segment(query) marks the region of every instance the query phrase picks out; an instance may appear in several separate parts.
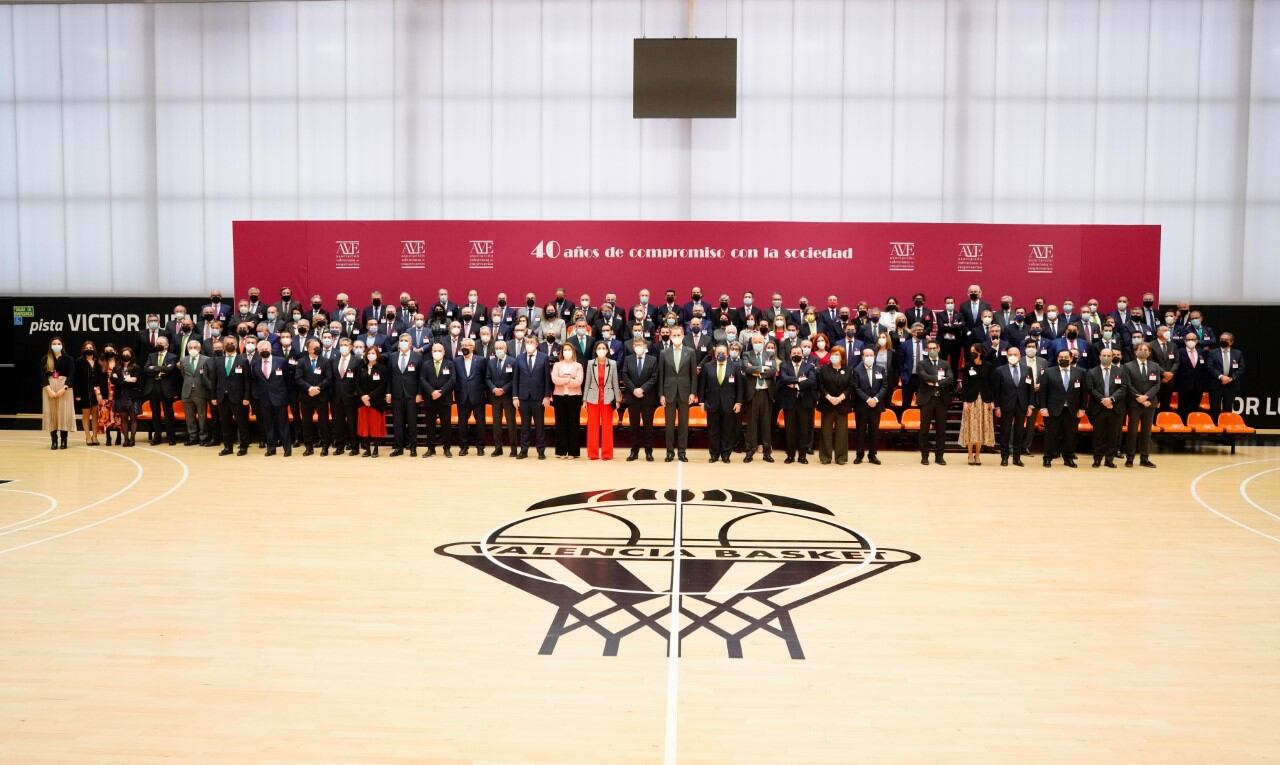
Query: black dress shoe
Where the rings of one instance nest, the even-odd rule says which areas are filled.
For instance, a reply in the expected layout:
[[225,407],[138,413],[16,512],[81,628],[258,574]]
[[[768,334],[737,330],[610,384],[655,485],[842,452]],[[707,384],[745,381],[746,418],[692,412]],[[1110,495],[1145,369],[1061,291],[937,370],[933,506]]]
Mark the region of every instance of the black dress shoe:
[[401,447],[396,447],[389,453],[389,457],[395,457],[403,455],[404,451]]
[[1104,462],[1105,467],[1114,469],[1118,467],[1112,458],[1107,457]]
[[484,456],[485,452],[484,448],[482,447],[478,447],[477,450],[477,455],[480,456]]
[[267,457],[274,456],[276,452],[276,447],[268,447],[263,455]]
[[452,458],[453,455],[450,447],[446,447],[443,449],[443,453],[446,458]]
[[[537,455],[537,459],[540,460],[545,460],[546,458],[545,452],[541,450],[539,450]],[[448,456],[450,455],[445,455]]]
[[862,463],[864,459],[863,455],[856,455],[853,461],[853,464],[857,465]]
[[503,451],[501,447],[499,447],[490,453],[490,457],[499,457],[503,455]]
[[795,459],[793,455],[788,455],[784,460],[784,464],[790,464],[794,463]]
[[797,461],[801,464],[808,464],[807,456],[803,453],[799,455]]
[[765,453],[762,458],[764,462],[771,463],[776,462],[771,453]]
[[1135,460],[1131,457],[1127,457],[1125,461],[1124,466],[1127,468],[1132,468]]
[[1095,457],[1092,462],[1092,468],[1099,468],[1102,463],[1102,459],[1099,457]]
[[427,448],[424,453],[423,457],[426,458],[430,457],[435,456],[436,452],[436,448],[433,446]]
[[1045,458],[1042,460],[1044,468],[1052,468],[1052,462],[1049,458]]
[[935,457],[935,464],[943,466],[947,464],[943,457]]
[[674,461],[674,452],[668,451],[665,456],[664,461],[665,462],[669,463]]
[[646,451],[645,458],[646,462],[654,462],[654,457],[652,451]]
[[409,452],[411,457],[415,457],[415,459],[418,455],[418,453],[416,447],[410,447]]
[[283,449],[283,457],[290,457],[292,453],[292,448],[289,446],[285,446]]
[[518,459],[527,459],[528,455],[527,453],[527,449],[520,451],[516,457]]
[[1008,456],[1002,456],[1001,459],[1000,464],[1003,468],[1003,466],[1008,466],[1009,462],[1009,460]]
[[719,461],[719,456],[715,454],[711,454],[708,460],[709,463],[715,463]]
[[237,450],[236,455],[239,456],[243,456],[247,455],[248,451],[247,447],[242,447]]
[[314,452],[313,446],[307,445],[303,453],[303,456],[311,456]]
[[742,461],[744,464],[751,463],[754,459],[754,453],[749,453],[744,456]]
[[1065,459],[1064,462],[1065,466],[1069,468],[1074,469],[1078,467],[1074,459]]
[[728,465],[731,461],[731,453],[726,453],[721,456],[721,462]]
[[[460,448],[459,456],[463,457],[468,456],[469,452],[469,447],[464,446]],[[453,456],[448,453],[446,449],[446,456]]]
[[[329,448],[327,445],[322,447],[321,452],[321,456],[329,456]],[[340,451],[336,453],[340,453]]]
[[681,462],[689,462],[685,451],[681,450],[678,454],[678,460]]
[[631,462],[638,460],[638,452],[633,451],[628,454],[626,461]]
[[924,465],[928,465],[929,463],[929,459],[927,455],[921,457],[921,464]]
[[508,454],[509,459],[510,458],[518,458],[519,455],[518,455],[517,451],[513,448]]
[[1020,467],[1025,467],[1019,455],[1014,455],[1012,460],[1014,465]]
[[876,455],[873,454],[868,457],[868,461],[870,464],[879,465],[881,464],[881,462]]
[[1143,467],[1151,468],[1155,468],[1157,466],[1148,459],[1142,459],[1139,464]]

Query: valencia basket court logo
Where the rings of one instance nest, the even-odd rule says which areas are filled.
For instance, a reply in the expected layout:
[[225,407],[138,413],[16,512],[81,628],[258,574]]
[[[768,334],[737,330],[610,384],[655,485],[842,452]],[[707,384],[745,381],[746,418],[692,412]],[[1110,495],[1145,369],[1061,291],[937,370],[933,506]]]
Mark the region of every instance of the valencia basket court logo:
[[[800,607],[920,557],[913,552],[877,546],[855,530],[835,521],[831,510],[812,503],[774,494],[717,489],[699,492],[634,488],[583,492],[547,499],[531,505],[520,517],[495,528],[476,541],[451,543],[436,548],[437,554],[452,557],[550,604],[555,609],[539,652],[552,655],[561,639],[600,641],[604,656],[618,655],[623,643],[644,651],[676,639],[678,650],[686,641],[710,639],[732,658],[744,657],[744,642],[754,650],[780,642],[793,660],[805,658],[792,614]],[[678,635],[670,635],[672,609],[678,609]]]

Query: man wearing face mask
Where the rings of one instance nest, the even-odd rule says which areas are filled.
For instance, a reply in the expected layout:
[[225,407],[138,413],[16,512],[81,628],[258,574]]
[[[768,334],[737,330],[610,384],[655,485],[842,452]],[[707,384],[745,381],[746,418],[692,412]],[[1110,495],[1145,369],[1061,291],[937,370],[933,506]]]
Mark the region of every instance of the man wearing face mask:
[[1047,308],[1045,314],[1045,319],[1040,322],[1041,337],[1049,343],[1048,348],[1052,348],[1051,343],[1062,337],[1065,333],[1067,323],[1060,314],[1056,305],[1050,304]]
[[1147,344],[1139,344],[1135,350],[1135,360],[1124,365],[1123,370],[1128,398],[1127,415],[1126,459],[1125,467],[1132,468],[1135,454],[1141,454],[1141,466],[1155,468],[1149,458],[1152,428],[1157,407],[1159,391],[1161,387],[1160,376],[1161,368],[1150,360],[1151,347]]
[[947,361],[950,368],[958,368],[963,346],[968,330],[964,319],[957,309],[954,297],[949,295],[944,297],[944,306],[942,310],[938,311],[936,319],[937,332],[936,337],[938,341],[941,357]]
[[407,325],[400,316],[399,310],[391,305],[385,309],[384,317],[379,323],[379,332],[390,338],[397,338],[407,330]]
[[710,333],[705,330],[702,320],[694,319],[687,330],[684,343],[687,348],[693,352],[696,363],[700,364],[705,359],[711,355],[713,343]]
[[745,446],[744,463],[750,463],[753,459],[758,444],[763,446],[763,461],[773,463],[772,444],[776,378],[779,372],[779,360],[772,344],[767,344],[763,336],[756,334],[752,338],[750,348],[744,355],[741,367],[742,374],[745,378],[741,396],[743,407],[746,411]]
[[607,302],[602,305],[593,325],[593,334],[598,337],[602,337],[606,329],[610,331],[613,338],[620,340],[626,338],[627,326],[623,316],[619,315],[612,303]]
[[181,397],[183,405],[187,433],[186,446],[207,445],[212,443],[212,433],[207,420],[208,402],[212,396],[213,376],[212,359],[202,353],[202,347],[199,339],[192,338],[185,344],[186,354],[178,366],[182,378]]
[[1067,468],[1075,468],[1075,447],[1079,418],[1084,415],[1083,384],[1083,372],[1071,363],[1072,355],[1067,349],[1057,353],[1057,366],[1049,369],[1040,387],[1036,402],[1041,415],[1045,417],[1045,453],[1043,459],[1044,467],[1049,468],[1056,457],[1061,456]]
[[1064,336],[1059,338],[1054,342],[1052,351],[1055,356],[1063,351],[1074,352],[1078,356],[1080,367],[1085,370],[1092,368],[1094,364],[1094,358],[1092,352],[1092,346],[1080,337],[1080,327],[1074,323],[1066,327]]
[[494,354],[485,361],[484,380],[492,412],[492,419],[491,423],[494,447],[491,457],[503,456],[503,436],[504,422],[507,434],[507,444],[510,448],[509,457],[514,458],[518,455],[515,409],[515,398],[513,394],[515,375],[515,362],[507,352],[508,345],[505,340],[499,339],[494,342]]
[[627,461],[636,461],[642,445],[645,451],[646,460],[652,462],[653,426],[653,416],[658,404],[657,373],[657,357],[649,352],[649,344],[641,333],[633,333],[630,345],[630,352],[623,359],[619,371],[624,403],[629,419],[629,438],[631,446]]
[[[399,337],[396,350],[385,357],[385,364],[388,375],[388,389],[384,399],[391,406],[394,435],[394,447],[389,456],[401,456],[407,447],[412,457],[416,455],[417,406],[423,402],[420,381],[423,357],[412,351],[410,337],[406,334]],[[446,413],[446,439],[448,418]]]
[[700,400],[706,413],[708,438],[709,462],[729,462],[737,435],[738,415],[742,407],[744,385],[750,385],[748,376],[743,374],[738,362],[729,359],[727,345],[721,342],[702,364],[698,375]]
[[789,360],[782,362],[779,370],[777,394],[779,405],[783,412],[786,447],[786,465],[797,461],[807,465],[807,454],[812,444],[814,413],[817,403],[817,366],[805,357],[805,353],[812,345],[806,340],[788,351]]
[[[475,340],[464,337],[459,355],[453,361],[455,385],[454,396],[457,405],[458,423],[457,439],[460,446],[460,456],[467,456],[470,448],[475,446],[478,456],[484,456],[484,446],[485,404],[489,395],[484,380],[485,364],[475,353]],[[472,426],[468,433],[469,422]]]
[[884,368],[876,364],[876,351],[871,348],[864,348],[858,365],[851,370],[856,434],[856,451],[854,464],[861,464],[865,454],[871,464],[880,465],[877,455],[877,443],[881,412],[888,406],[890,391],[889,375]]
[[689,407],[696,401],[696,365],[692,352],[683,347],[684,334],[682,327],[676,326],[670,332],[670,348],[659,353],[657,388],[660,393],[660,403],[665,408],[666,462],[674,461],[678,448],[680,461],[687,462],[688,424]]
[[438,300],[437,304],[443,309],[445,318],[450,321],[458,319],[460,315],[460,311],[458,305],[449,299],[449,294],[447,289],[442,288],[438,290]]
[[287,287],[282,287],[279,292],[280,297],[280,301],[274,305],[280,317],[291,317],[296,310],[301,315],[301,304],[292,298],[292,290]]
[[258,404],[256,411],[264,436],[267,457],[273,456],[282,446],[285,458],[291,455],[292,447],[288,414],[288,390],[283,359],[272,355],[270,343],[260,340],[250,368],[252,374],[250,390]]
[[1115,469],[1114,457],[1120,447],[1120,435],[1127,393],[1121,368],[1115,361],[1119,352],[1106,347],[1100,353],[1100,365],[1086,373],[1086,385],[1089,395],[1088,413],[1093,429],[1093,468],[1097,468],[1105,462],[1106,467]]
[[169,342],[167,336],[161,335],[158,339],[155,352],[148,354],[145,360],[144,373],[146,380],[144,387],[144,394],[149,401],[152,414],[149,442],[152,446],[160,443],[162,429],[167,429],[169,446],[176,445],[176,423],[174,402],[179,398],[181,391],[181,375],[177,369],[177,355],[168,352]]
[[519,403],[521,444],[519,459],[526,459],[532,435],[536,435],[536,444],[538,459],[545,460],[545,408],[551,404],[550,358],[547,353],[540,350],[534,337],[526,337],[521,355],[515,361],[514,396]]
[[934,320],[934,312],[926,306],[926,297],[924,293],[918,292],[912,296],[912,305],[906,309],[907,325],[911,327],[918,323],[923,326],[925,335],[929,335],[932,331]]
[[709,315],[712,309],[711,305],[703,299],[703,289],[699,286],[695,286],[691,288],[690,296],[690,300],[684,304],[681,311],[683,320],[687,322],[691,320],[694,314],[695,308],[701,310],[704,316]]
[[902,342],[899,351],[899,381],[902,391],[903,407],[911,407],[919,384],[919,379],[915,374],[918,363],[927,355],[927,335],[923,324],[918,322],[911,326],[910,336]]
[[1178,353],[1178,370],[1174,378],[1174,384],[1178,397],[1178,414],[1185,421],[1191,412],[1199,411],[1202,396],[1208,392],[1212,376],[1207,357],[1211,357],[1212,352],[1207,353],[1199,344],[1198,338],[1193,334],[1188,334],[1184,339],[1184,346]]
[[383,317],[384,313],[384,308],[381,291],[373,290],[370,295],[370,304],[363,309],[360,313],[360,320],[362,324],[367,324],[370,320],[377,321]]
[[338,346],[338,350],[329,363],[333,386],[331,405],[332,415],[332,437],[335,449],[334,456],[341,455],[348,447],[351,456],[358,456],[358,411],[361,403],[358,376],[358,370],[361,364],[360,355],[353,354],[351,338],[340,338]]
[[1207,353],[1211,377],[1209,389],[1210,395],[1210,416],[1216,422],[1221,412],[1236,412],[1236,403],[1240,396],[1241,380],[1245,371],[1245,362],[1242,351],[1235,347],[1233,333],[1225,331],[1219,336],[1218,347]]
[[[1171,407],[1171,399],[1175,388],[1174,380],[1180,367],[1179,355],[1181,348],[1179,344],[1174,342],[1171,337],[1171,323],[1157,327],[1155,334],[1155,342],[1150,344],[1150,361],[1161,368],[1161,389],[1158,395],[1159,411],[1169,411]],[[1133,351],[1125,348],[1122,344],[1122,355],[1126,356]],[[1125,363],[1133,359],[1126,358]]]
[[973,284],[968,287],[968,299],[960,305],[960,313],[966,328],[971,330],[979,324],[984,311],[991,312],[991,305],[982,299],[982,291],[979,285]]
[[752,291],[745,291],[743,295],[741,308],[734,309],[732,322],[740,331],[747,327],[756,327],[762,319],[763,313],[759,307],[754,304],[754,297]]
[[222,448],[218,455],[226,456],[233,453],[233,443],[238,445],[238,457],[247,454],[249,439],[249,408],[251,368],[247,356],[237,353],[237,342],[233,339],[225,339],[223,343],[223,356],[213,364],[213,398],[214,410],[219,420]]
[[317,444],[321,446],[321,456],[328,456],[330,439],[329,420],[329,402],[331,398],[333,385],[333,373],[328,361],[320,357],[320,343],[312,337],[305,342],[306,352],[294,368],[295,382],[300,418],[296,420],[300,425],[305,446],[304,456],[312,455]]
[[995,406],[994,414],[999,421],[999,442],[1002,466],[1007,466],[1011,455],[1015,466],[1022,467],[1021,456],[1025,439],[1025,430],[1034,411],[1033,402],[1033,389],[1029,369],[1021,363],[1021,352],[1017,347],[1010,347],[1004,363],[993,364],[990,380],[993,402]]
[[[446,458],[453,457],[450,442],[450,415],[457,383],[454,364],[443,345],[435,342],[430,348],[430,355],[422,359],[417,368],[418,382],[418,400],[422,403],[426,416],[425,451],[423,458],[435,456],[438,432],[443,446],[443,453]],[[392,366],[398,363],[398,356],[390,359]],[[416,456],[416,449],[411,448],[410,456]],[[459,415],[459,430],[462,426],[462,419]]]
[[934,431],[934,448],[935,464],[946,465],[943,455],[947,413],[956,384],[955,375],[949,362],[941,358],[940,346],[936,340],[930,340],[926,347],[928,355],[917,364],[916,374],[920,381],[918,391],[921,414],[921,421],[918,439],[922,465],[929,464],[928,438],[931,425]]
[[[1116,306],[1116,310],[1107,315],[1115,319],[1117,326],[1125,325],[1130,320],[1130,305],[1127,296],[1122,295],[1117,298]],[[1141,313],[1139,312],[1139,320],[1141,323]]]

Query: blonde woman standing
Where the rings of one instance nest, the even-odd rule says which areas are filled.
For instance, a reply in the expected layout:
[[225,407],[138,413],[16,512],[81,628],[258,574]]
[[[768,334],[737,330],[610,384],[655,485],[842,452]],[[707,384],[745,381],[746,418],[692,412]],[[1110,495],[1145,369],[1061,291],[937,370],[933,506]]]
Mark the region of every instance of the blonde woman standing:
[[42,423],[44,429],[50,433],[52,450],[67,448],[68,431],[76,429],[73,387],[74,382],[75,362],[65,351],[62,337],[54,336],[50,341],[41,366],[43,389]]

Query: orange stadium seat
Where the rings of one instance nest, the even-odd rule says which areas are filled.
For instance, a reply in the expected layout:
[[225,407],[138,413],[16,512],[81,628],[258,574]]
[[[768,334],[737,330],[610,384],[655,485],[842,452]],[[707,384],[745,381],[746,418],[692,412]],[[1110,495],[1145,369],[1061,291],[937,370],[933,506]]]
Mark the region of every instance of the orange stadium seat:
[[1159,429],[1157,432],[1173,434],[1185,434],[1191,432],[1191,428],[1184,425],[1178,414],[1170,411],[1158,413],[1155,422],[1155,427]]

